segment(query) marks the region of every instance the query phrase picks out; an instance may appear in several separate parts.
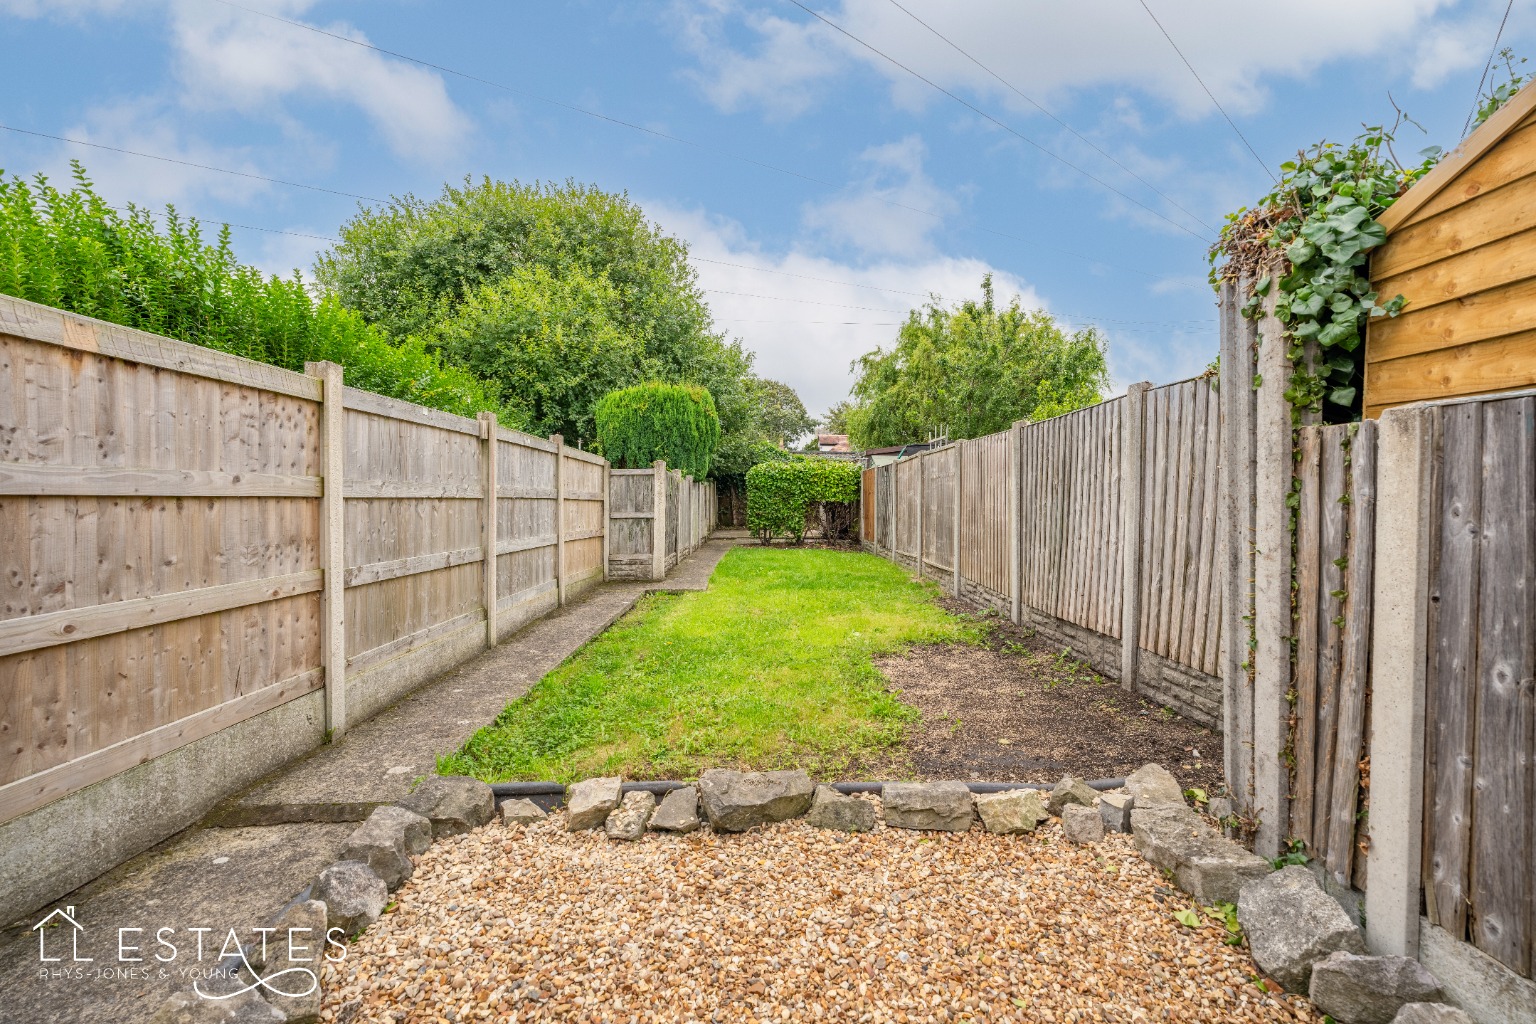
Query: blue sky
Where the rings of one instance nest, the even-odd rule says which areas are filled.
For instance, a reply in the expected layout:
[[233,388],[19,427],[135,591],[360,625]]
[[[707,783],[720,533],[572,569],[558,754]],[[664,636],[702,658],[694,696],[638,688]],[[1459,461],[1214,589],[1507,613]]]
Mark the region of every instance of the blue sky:
[[[1140,378],[1162,383],[1201,371],[1218,349],[1203,252],[1224,213],[1263,194],[1269,177],[1137,0],[819,0],[806,5],[959,98],[959,102],[828,27],[788,0],[606,3],[242,0],[240,4],[479,78],[451,75],[210,0],[0,0],[0,125],[316,186],[307,190],[0,130],[0,168],[11,174],[60,173],[78,156],[112,203],[166,204],[211,221],[232,221],[241,256],[273,272],[304,267],[350,214],[361,196],[432,195],[463,176],[584,181],[631,195],[666,229],[689,241],[718,323],[756,352],[759,372],[793,384],[816,414],[847,393],[850,359],[891,339],[906,309],[934,291],[951,300],[978,292],[982,274],[1076,326],[1096,322],[1107,334],[1116,390]],[[1457,142],[1506,4],[1500,0],[1294,0],[1284,7],[1205,0],[1147,0],[1155,15],[1267,165],[1320,138],[1342,139],[1393,115],[1389,94],[1428,131],[1402,130],[1399,155]],[[1530,54],[1536,25],[1530,3],[1515,3],[1503,43]]]

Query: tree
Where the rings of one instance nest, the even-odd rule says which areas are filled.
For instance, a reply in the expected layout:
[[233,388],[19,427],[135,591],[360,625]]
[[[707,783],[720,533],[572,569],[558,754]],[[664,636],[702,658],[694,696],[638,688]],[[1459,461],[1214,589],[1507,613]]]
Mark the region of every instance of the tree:
[[614,465],[621,468],[642,468],[661,458],[670,467],[701,480],[708,474],[721,429],[711,396],[704,388],[657,383],[648,383],[617,390],[603,397],[596,407],[597,436],[602,454]]
[[855,405],[847,400],[841,400],[830,407],[818,423],[821,432],[845,435],[849,433],[848,418]]
[[788,448],[815,428],[817,422],[810,417],[797,393],[788,385],[772,379],[754,378],[751,388],[752,432],[784,448]]
[[1005,308],[997,308],[990,275],[982,280],[982,301],[966,300],[951,310],[932,302],[910,313],[891,350],[877,349],[855,361],[854,407],[845,414],[853,445],[860,448],[901,444],[944,432],[954,438],[971,438],[1002,430],[1018,419],[1041,419],[1099,402],[1109,383],[1102,337],[1092,329],[1067,334],[1044,310],[1024,311],[1017,297]]
[[[379,209],[364,210],[341,228],[341,241],[316,261],[317,276],[344,304],[397,338],[420,336],[526,400],[533,425],[566,430],[568,440],[592,440],[594,400],[615,385],[654,380],[701,386],[711,392],[726,433],[744,430],[750,418],[750,354],[715,329],[682,242],[662,232],[627,196],[573,183],[528,185],[487,180],[446,189],[431,203],[408,195]],[[536,378],[547,382],[525,397],[520,391]],[[555,281],[558,290],[545,296],[539,292]]]
[[516,425],[516,414],[500,404],[497,389],[462,367],[448,364],[417,339],[397,343],[331,296],[314,299],[300,276],[279,279],[237,261],[226,224],[213,243],[205,240],[200,223],[167,207],[162,228],[147,210],[130,205],[121,213],[96,193],[81,164],[74,163],[72,188],[63,192],[39,174],[30,185],[20,178],[0,179],[0,292],[301,372],[306,362],[329,360],[343,365],[346,384],[461,415],[492,409]]

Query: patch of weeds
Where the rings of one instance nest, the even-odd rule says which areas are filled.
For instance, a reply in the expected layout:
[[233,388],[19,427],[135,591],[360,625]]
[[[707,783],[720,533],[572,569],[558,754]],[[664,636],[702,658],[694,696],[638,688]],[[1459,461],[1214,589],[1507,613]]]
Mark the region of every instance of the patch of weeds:
[[1306,851],[1306,845],[1302,840],[1293,838],[1287,844],[1285,851],[1270,862],[1276,871],[1288,866],[1305,866],[1311,861]]

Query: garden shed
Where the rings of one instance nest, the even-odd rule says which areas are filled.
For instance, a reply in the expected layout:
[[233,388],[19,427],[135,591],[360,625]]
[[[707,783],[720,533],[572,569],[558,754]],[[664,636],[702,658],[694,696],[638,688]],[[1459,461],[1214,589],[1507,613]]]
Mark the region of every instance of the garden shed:
[[1371,280],[1381,297],[1402,294],[1408,302],[1399,317],[1373,320],[1366,336],[1365,415],[1374,419],[1386,408],[1416,401],[1468,396],[1536,386],[1536,85],[1528,84],[1378,218],[1389,237],[1371,256]]

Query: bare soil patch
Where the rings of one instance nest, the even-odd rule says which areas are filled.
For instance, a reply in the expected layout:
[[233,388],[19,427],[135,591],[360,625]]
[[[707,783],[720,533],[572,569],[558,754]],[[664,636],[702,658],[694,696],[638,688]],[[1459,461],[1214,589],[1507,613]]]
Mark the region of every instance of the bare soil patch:
[[[1213,796],[1222,788],[1221,735],[1129,692],[1030,630],[990,617],[995,626],[985,646],[929,645],[876,662],[904,703],[917,707],[923,716],[887,764],[869,767],[921,778],[1053,783],[1065,774],[1093,779],[1121,777],[1149,762],[1171,769],[1186,787],[1201,787]],[[945,601],[950,612],[976,616],[970,607]]]

